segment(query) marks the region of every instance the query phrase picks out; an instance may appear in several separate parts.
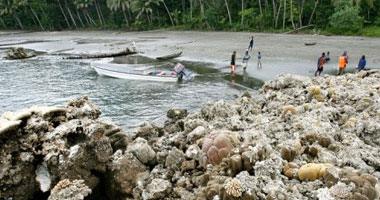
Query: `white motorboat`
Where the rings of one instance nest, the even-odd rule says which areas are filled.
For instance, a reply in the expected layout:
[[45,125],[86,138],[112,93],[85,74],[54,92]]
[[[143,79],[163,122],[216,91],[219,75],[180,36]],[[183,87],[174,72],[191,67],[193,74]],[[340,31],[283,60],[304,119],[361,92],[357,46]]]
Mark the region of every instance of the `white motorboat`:
[[[187,71],[183,73],[184,68],[182,64],[177,64],[173,71],[163,71],[155,69],[151,66],[147,66],[131,67],[125,65],[119,64],[114,64],[100,61],[102,62],[92,62],[91,64],[97,73],[101,75],[124,79],[137,80],[157,81],[162,82],[176,82],[183,79],[184,74],[188,80],[192,80],[193,78]],[[180,66],[180,68],[177,67]]]

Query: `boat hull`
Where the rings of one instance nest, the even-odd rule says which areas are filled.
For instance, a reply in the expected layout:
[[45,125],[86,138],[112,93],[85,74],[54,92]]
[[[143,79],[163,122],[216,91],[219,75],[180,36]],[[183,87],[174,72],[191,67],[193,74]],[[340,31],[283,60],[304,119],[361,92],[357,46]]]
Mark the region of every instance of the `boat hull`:
[[107,76],[116,78],[134,80],[144,80],[148,81],[167,82],[176,82],[178,81],[177,77],[167,76],[157,76],[140,74],[136,74],[123,72],[119,72],[105,69],[99,67],[92,65],[94,66],[92,66],[99,75]]

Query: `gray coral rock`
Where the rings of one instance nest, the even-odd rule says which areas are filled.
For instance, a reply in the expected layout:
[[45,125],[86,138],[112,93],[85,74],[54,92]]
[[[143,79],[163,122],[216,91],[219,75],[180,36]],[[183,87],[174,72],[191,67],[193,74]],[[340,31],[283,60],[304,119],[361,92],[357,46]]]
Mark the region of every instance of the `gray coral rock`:
[[121,152],[123,151],[119,150],[112,156],[112,160],[109,164],[109,169],[106,176],[107,178],[108,196],[115,198],[119,195],[132,195],[133,189],[137,185],[137,181],[141,173],[145,173],[148,169],[131,153]]
[[146,189],[143,191],[142,196],[143,200],[164,199],[162,198],[166,197],[171,190],[172,186],[170,182],[166,180],[157,178],[158,179],[153,179],[151,183],[147,185]]
[[92,191],[87,185],[85,185],[83,180],[75,180],[71,181],[67,179],[63,179],[65,180],[60,181],[52,190],[48,200],[82,200],[89,195]]
[[165,165],[168,169],[169,168],[176,170],[179,170],[181,168],[181,164],[182,162],[185,158],[184,153],[180,150],[175,147],[173,147],[169,152],[167,157],[166,160]]
[[128,151],[132,152],[142,163],[146,164],[151,163],[155,161],[156,155],[155,151],[151,148],[146,140],[142,138],[136,138],[133,143],[128,146]]

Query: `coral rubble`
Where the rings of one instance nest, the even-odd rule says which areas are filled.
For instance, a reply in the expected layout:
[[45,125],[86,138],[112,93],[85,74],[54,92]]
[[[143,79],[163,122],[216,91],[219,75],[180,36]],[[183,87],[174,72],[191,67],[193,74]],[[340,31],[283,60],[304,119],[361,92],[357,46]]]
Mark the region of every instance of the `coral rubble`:
[[127,133],[112,124],[99,119],[100,111],[86,96],[70,101],[65,108],[47,108],[35,107],[17,112],[5,112],[0,119],[0,199],[31,199],[41,194],[50,193],[49,199],[74,199],[95,198],[91,195],[104,195],[101,199],[185,199],[189,200],[204,199],[363,199],[373,200],[379,199],[380,158],[380,71],[371,70],[359,73],[312,78],[294,75],[278,75],[275,80],[267,82],[257,93],[246,94],[232,102],[219,101],[207,103],[200,111],[192,113],[179,109],[171,109],[167,115],[168,119],[162,127],[144,121],[134,132]]

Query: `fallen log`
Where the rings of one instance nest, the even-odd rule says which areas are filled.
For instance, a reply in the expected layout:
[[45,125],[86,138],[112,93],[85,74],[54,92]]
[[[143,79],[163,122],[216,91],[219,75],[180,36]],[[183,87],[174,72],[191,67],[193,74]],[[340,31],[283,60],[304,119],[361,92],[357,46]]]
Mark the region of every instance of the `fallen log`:
[[110,53],[94,54],[86,54],[71,56],[66,57],[63,59],[85,59],[100,58],[115,57],[129,55],[138,53],[135,51],[133,51],[128,48],[125,49],[125,50],[118,52],[114,53]]

